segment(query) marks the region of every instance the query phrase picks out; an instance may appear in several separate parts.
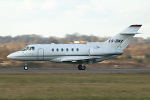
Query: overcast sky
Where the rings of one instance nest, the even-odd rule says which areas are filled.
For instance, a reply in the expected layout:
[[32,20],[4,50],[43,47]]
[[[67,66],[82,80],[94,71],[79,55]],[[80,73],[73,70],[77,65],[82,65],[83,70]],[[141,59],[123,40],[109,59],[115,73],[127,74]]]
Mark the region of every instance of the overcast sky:
[[83,35],[95,35],[100,37],[103,36],[112,36],[119,33],[130,25],[133,24],[141,24],[143,25],[139,32],[144,33],[137,36],[145,38],[150,37],[150,0],[0,0],[0,36],[6,36],[10,35],[12,36],[28,34],[35,34],[40,35],[46,37],[54,36],[59,37],[63,37],[67,34],[79,33]]

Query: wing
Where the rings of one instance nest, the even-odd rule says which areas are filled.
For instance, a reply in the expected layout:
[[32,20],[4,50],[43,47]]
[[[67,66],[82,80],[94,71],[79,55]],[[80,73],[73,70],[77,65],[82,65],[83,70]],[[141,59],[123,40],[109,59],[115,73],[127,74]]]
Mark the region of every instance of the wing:
[[84,64],[82,63],[87,64],[91,64],[100,62],[104,60],[112,58],[112,56],[64,56],[62,57],[58,57],[54,59],[50,60],[52,62],[65,63],[80,64]]

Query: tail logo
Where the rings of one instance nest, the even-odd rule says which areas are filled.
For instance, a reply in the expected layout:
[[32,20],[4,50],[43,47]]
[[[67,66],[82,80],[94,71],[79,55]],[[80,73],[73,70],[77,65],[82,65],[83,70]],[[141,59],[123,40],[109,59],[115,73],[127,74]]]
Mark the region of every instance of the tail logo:
[[107,42],[112,43],[122,43],[124,40],[117,39],[113,40],[115,39],[109,39],[109,41]]

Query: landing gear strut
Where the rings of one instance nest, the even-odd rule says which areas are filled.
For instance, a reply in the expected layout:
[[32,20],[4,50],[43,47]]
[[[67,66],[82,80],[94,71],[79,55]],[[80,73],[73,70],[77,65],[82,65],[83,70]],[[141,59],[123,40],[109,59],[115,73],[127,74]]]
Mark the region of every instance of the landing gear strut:
[[78,65],[78,69],[81,70],[85,70],[86,68],[86,66],[84,65]]
[[28,66],[27,61],[25,63],[24,70],[28,70]]

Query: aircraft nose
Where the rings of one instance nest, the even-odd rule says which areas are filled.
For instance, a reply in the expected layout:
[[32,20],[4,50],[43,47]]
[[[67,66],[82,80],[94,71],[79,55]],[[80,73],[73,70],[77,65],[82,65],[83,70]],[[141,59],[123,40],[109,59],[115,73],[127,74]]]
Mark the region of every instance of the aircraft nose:
[[8,55],[7,58],[14,59],[14,60],[18,60],[19,59],[18,56],[19,56],[23,53],[19,51],[17,52],[15,52]]
[[10,54],[6,57],[12,59],[14,57],[12,56],[14,55]]
[[8,55],[7,58],[14,59],[16,58],[16,53],[12,53]]

